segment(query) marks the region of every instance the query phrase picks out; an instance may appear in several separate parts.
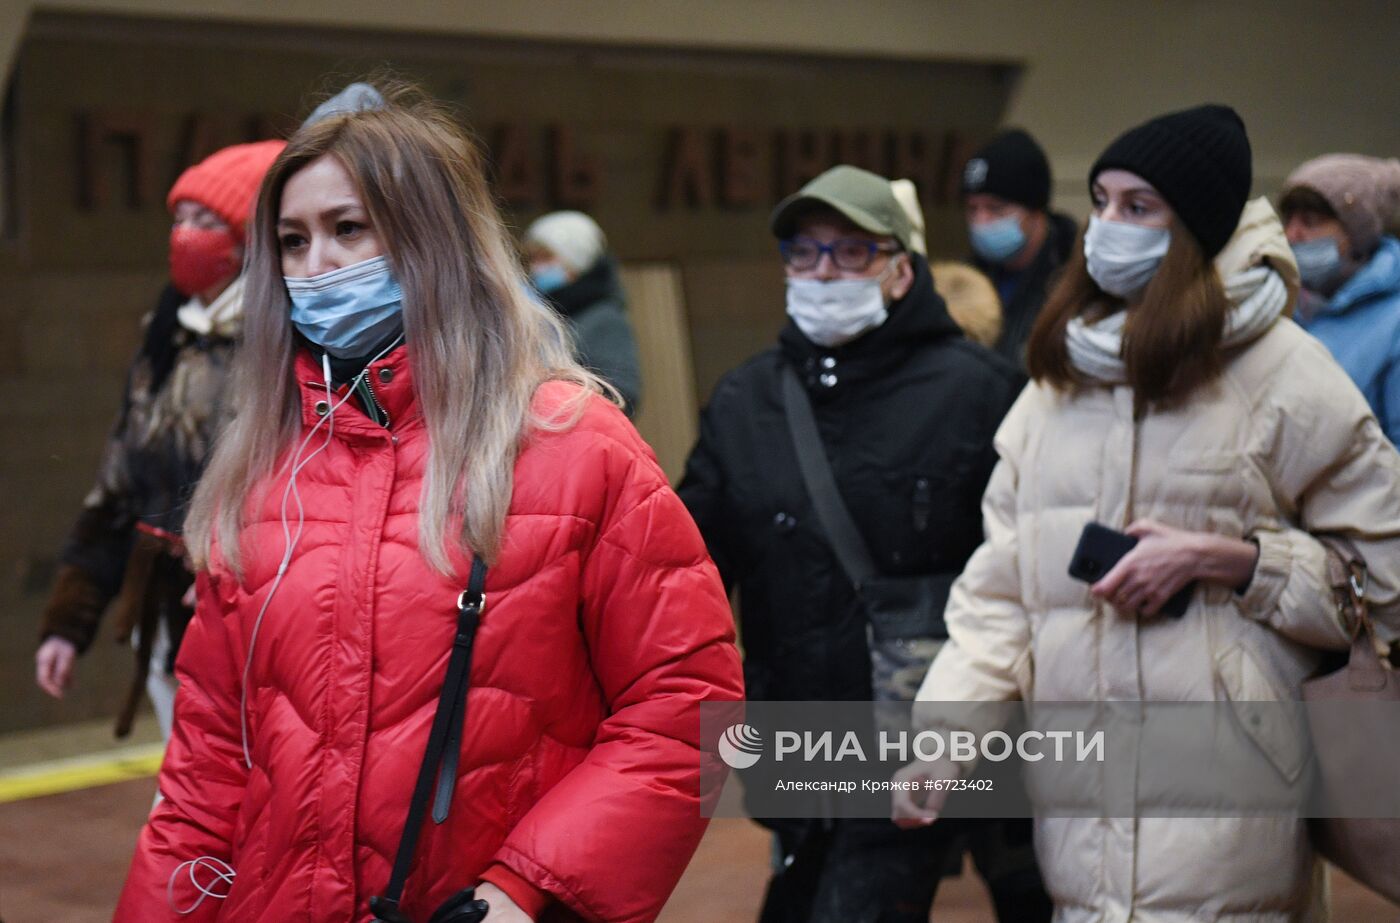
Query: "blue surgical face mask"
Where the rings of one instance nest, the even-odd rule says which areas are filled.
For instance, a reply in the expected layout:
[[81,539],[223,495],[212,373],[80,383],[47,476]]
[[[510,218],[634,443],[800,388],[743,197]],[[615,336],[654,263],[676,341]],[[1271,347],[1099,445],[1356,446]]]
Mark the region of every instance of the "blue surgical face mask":
[[974,224],[969,227],[969,235],[972,248],[976,254],[984,260],[991,263],[1001,263],[1010,259],[1023,249],[1027,241],[1025,233],[1021,227],[1019,219],[1013,215],[981,224]]
[[345,267],[307,278],[283,278],[292,303],[290,318],[300,333],[336,358],[354,358],[366,356],[401,325],[402,291],[383,255]]
[[1087,270],[1099,289],[1130,302],[1145,289],[1155,274],[1170,246],[1171,234],[1170,229],[1147,227],[1123,222],[1104,220],[1092,215],[1083,241]]
[[530,276],[533,284],[538,291],[544,294],[548,294],[558,290],[569,283],[568,272],[562,264],[556,262],[541,265],[531,269]]
[[1301,281],[1304,287],[1315,292],[1324,292],[1335,279],[1341,267],[1341,256],[1337,240],[1329,236],[1292,244],[1292,249],[1299,271]]

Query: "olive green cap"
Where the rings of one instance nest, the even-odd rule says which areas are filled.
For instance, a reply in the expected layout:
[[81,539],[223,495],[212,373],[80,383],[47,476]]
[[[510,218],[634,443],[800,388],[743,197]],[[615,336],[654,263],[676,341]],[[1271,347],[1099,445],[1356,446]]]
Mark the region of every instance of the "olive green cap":
[[849,165],[838,165],[817,176],[796,193],[784,199],[775,209],[770,219],[771,230],[778,239],[788,239],[795,233],[798,218],[816,204],[834,209],[860,228],[872,234],[895,237],[906,251],[911,249],[912,229],[910,219],[896,198],[890,180],[869,171]]

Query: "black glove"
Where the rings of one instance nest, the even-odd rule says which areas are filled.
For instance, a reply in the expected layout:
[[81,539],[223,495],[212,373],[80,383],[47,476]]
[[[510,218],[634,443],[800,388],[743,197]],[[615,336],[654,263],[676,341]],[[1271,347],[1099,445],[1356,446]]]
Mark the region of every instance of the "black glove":
[[[427,923],[481,923],[489,910],[487,901],[475,899],[474,889],[469,888],[458,892],[437,908]],[[374,923],[414,923],[411,919],[399,909],[398,902],[375,896],[371,898],[369,904]]]
[[475,898],[474,889],[463,889],[439,906],[429,919],[428,923],[480,923],[485,917],[490,908],[487,902]]

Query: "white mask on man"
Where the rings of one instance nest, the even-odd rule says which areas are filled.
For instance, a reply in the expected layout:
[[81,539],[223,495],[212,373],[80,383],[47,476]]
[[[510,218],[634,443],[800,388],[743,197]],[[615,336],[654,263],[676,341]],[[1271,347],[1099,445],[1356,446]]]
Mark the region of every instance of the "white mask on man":
[[894,257],[878,276],[867,278],[826,280],[788,277],[785,309],[799,329],[809,340],[823,347],[832,348],[846,344],[884,323],[888,318],[888,307],[880,286],[897,263]]

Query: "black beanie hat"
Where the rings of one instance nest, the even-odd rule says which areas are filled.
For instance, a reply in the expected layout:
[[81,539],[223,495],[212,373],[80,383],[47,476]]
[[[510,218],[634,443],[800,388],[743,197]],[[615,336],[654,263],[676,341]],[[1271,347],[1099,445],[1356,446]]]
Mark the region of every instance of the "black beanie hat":
[[1092,167],[1089,176],[1090,191],[1098,174],[1109,169],[1126,169],[1152,184],[1172,207],[1183,224],[1195,236],[1209,259],[1218,254],[1234,233],[1250,191],[1252,180],[1252,154],[1245,127],[1239,115],[1229,106],[1210,104],[1156,117],[1124,133],[1109,145]]
[[962,195],[981,193],[995,195],[1033,210],[1044,211],[1048,207],[1051,183],[1050,165],[1044,151],[1028,133],[1020,129],[1011,129],[995,137],[980,148],[968,161],[963,171]]

